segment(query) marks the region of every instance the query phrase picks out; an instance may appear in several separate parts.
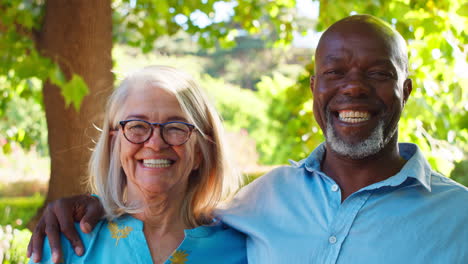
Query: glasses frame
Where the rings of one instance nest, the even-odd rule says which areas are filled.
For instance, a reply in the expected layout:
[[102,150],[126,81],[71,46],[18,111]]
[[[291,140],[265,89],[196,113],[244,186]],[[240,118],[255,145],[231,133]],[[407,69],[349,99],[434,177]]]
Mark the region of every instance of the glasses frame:
[[[128,120],[124,120],[119,122],[120,125],[122,129],[122,132],[127,141],[134,144],[142,144],[148,141],[153,135],[155,127],[160,127],[159,131],[161,139],[168,145],[171,146],[179,146],[184,144],[190,139],[192,132],[196,129],[194,125],[192,124],[180,121],[173,121],[162,123],[156,123],[158,122],[152,123],[144,120],[136,119],[132,119]],[[146,123],[150,125],[151,131],[147,139],[141,142],[134,142],[129,139],[125,133],[125,127],[127,123],[131,122],[133,121],[137,121]],[[171,144],[166,141],[163,131],[165,126],[169,124],[174,124],[172,123],[177,123],[186,125],[189,129],[188,133],[187,138],[183,143],[179,144]]]

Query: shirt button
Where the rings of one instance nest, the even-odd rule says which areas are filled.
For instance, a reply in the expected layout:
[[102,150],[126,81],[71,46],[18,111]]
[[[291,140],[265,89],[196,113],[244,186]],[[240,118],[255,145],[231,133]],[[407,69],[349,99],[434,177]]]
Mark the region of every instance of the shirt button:
[[329,239],[329,243],[334,244],[337,242],[337,238],[334,236],[330,236]]
[[334,192],[338,191],[339,187],[337,184],[335,184],[331,186],[331,190]]

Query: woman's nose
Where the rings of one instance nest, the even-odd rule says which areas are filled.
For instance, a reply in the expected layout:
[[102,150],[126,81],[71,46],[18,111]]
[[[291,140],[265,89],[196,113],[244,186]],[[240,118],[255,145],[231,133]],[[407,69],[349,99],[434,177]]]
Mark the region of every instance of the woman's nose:
[[154,127],[152,134],[149,139],[145,142],[145,146],[150,147],[156,150],[166,148],[169,146],[162,137],[161,132],[161,128],[159,127]]

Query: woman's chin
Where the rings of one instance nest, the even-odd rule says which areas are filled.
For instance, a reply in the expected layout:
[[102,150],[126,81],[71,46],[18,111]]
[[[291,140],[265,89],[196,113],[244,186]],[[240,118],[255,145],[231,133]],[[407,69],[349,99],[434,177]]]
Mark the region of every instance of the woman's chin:
[[130,200],[140,200],[147,201],[152,199],[163,198],[169,193],[169,186],[160,182],[156,181],[145,181],[141,182],[136,182],[132,184],[129,184],[128,192],[129,196],[128,196]]
[[143,184],[140,189],[142,193],[143,197],[147,198],[150,197],[154,197],[163,196],[167,194],[169,189],[167,186],[162,186],[161,184],[157,184],[147,183],[145,184]]

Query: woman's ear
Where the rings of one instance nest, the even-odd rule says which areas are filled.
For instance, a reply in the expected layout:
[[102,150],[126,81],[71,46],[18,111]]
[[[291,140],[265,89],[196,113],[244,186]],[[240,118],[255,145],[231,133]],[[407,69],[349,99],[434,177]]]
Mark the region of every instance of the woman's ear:
[[112,142],[117,136],[119,132],[119,130],[110,130],[109,133],[109,141]]
[[198,142],[195,147],[195,152],[194,163],[193,170],[195,170],[199,169],[202,159],[202,153],[200,148],[198,144]]

